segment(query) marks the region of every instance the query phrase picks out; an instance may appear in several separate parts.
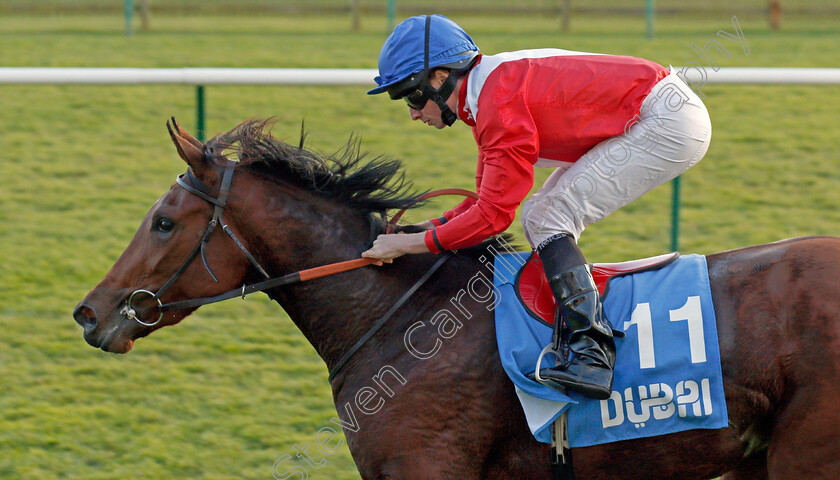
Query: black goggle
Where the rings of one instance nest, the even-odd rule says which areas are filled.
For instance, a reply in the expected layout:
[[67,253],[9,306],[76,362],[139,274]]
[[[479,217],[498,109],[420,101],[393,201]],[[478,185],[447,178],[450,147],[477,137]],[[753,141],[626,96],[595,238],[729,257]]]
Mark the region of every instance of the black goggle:
[[424,108],[430,97],[430,93],[426,89],[422,88],[418,88],[413,90],[406,94],[402,95],[402,98],[410,108],[417,110],[421,110]]

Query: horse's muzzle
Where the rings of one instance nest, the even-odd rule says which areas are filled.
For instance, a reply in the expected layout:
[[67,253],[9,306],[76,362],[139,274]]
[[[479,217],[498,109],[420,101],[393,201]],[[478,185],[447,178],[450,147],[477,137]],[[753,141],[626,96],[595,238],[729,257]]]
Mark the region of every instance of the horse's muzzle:
[[103,324],[93,307],[83,301],[77,305],[73,313],[74,320],[83,327],[84,331],[83,338],[90,346],[112,353],[125,353],[130,350],[134,340],[126,336],[127,332],[122,327],[121,322],[117,322],[111,325]]

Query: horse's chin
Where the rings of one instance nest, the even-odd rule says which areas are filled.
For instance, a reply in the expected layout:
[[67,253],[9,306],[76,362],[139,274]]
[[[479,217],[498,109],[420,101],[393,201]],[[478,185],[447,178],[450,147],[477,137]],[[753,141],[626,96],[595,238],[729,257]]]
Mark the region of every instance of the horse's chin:
[[132,348],[135,340],[131,338],[124,332],[119,329],[115,329],[104,335],[84,335],[85,341],[93,347],[98,348],[106,352],[118,354],[128,353]]
[[134,340],[128,339],[115,339],[111,343],[101,345],[100,348],[104,351],[109,353],[120,354],[125,354],[129,352],[132,348],[134,344]]

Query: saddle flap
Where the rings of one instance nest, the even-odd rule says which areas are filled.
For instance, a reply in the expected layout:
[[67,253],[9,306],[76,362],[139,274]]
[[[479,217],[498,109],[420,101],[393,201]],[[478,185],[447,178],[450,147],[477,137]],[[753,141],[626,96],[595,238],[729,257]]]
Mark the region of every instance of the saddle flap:
[[[515,283],[515,291],[526,309],[533,317],[550,326],[553,325],[556,306],[556,301],[544,272],[542,264],[538,256],[533,252],[518,273]],[[602,297],[605,296],[610,279],[622,275],[658,269],[671,263],[679,257],[678,251],[666,254],[647,258],[615,263],[599,263],[593,264],[592,273],[596,284]]]

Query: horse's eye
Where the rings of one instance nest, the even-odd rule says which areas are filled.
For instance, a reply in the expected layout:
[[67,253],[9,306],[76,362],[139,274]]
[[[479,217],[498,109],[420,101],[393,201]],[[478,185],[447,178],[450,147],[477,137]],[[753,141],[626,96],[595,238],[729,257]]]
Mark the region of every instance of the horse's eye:
[[166,234],[171,232],[174,227],[174,222],[168,218],[162,217],[156,220],[153,227],[155,231]]

